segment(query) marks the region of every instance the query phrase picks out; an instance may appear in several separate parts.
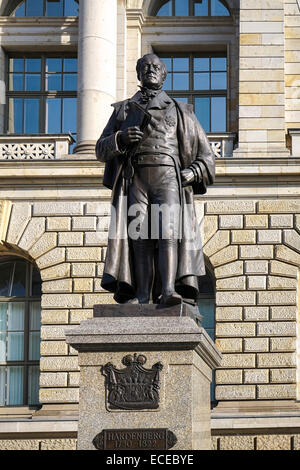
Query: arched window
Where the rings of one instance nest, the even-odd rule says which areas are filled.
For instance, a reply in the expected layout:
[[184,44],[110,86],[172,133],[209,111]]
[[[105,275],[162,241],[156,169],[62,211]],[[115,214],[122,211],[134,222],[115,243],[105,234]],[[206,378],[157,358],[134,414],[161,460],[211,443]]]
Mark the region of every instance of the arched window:
[[32,264],[20,258],[12,258],[0,261],[0,406],[38,405],[39,401],[38,395],[39,387],[40,334],[41,314],[41,280],[39,272]]
[[201,16],[205,17],[226,16],[230,16],[229,10],[222,0],[168,0],[162,5],[157,6],[153,16]]
[[[206,265],[206,275],[199,278],[199,286],[198,307],[199,311],[202,316],[202,326],[206,331],[214,342],[215,340],[215,280],[210,268]],[[215,373],[213,370],[213,377],[211,385],[211,402],[213,403],[215,400]]]
[[38,16],[57,17],[61,16],[65,17],[70,16],[78,16],[78,3],[74,0],[25,0],[16,8],[12,14],[12,16],[19,17],[34,17]]

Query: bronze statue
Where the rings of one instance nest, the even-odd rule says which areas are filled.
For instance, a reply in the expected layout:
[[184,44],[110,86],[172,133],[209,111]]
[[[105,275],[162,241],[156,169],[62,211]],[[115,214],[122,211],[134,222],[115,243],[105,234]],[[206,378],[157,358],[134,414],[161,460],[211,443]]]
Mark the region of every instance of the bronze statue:
[[[214,181],[215,163],[214,155],[206,135],[192,110],[192,106],[171,98],[161,89],[167,74],[165,64],[155,54],[148,54],[137,61],[137,73],[141,88],[132,98],[113,104],[114,110],[110,119],[96,145],[96,155],[99,160],[106,163],[103,184],[112,191],[112,214],[102,287],[111,292],[118,303],[156,303],[171,305],[181,303],[182,299],[196,300],[198,292],[198,277],[206,274],[199,229],[195,214],[193,194],[203,194]],[[168,213],[165,219],[162,214],[166,207]]]

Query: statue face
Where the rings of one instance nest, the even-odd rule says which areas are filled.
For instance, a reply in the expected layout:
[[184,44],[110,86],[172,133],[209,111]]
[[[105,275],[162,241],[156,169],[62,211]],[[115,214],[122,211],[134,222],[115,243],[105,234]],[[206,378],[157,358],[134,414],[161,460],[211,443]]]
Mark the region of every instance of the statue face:
[[162,86],[165,78],[163,66],[161,60],[155,55],[149,55],[145,56],[141,65],[140,70],[139,78],[143,86],[152,89],[160,89]]

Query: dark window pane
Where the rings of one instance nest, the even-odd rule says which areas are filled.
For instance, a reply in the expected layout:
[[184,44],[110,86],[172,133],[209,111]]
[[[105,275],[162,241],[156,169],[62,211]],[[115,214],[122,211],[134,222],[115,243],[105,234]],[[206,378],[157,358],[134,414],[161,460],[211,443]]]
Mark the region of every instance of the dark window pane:
[[62,70],[62,59],[60,58],[47,58],[46,61],[46,72],[61,72]]
[[77,74],[65,74],[63,77],[63,89],[66,91],[72,91],[77,89]]
[[40,91],[41,87],[41,79],[39,74],[26,74],[25,77],[25,90],[28,91]]
[[189,88],[189,74],[187,73],[178,73],[173,75],[173,89],[176,90],[188,90]]
[[65,7],[64,16],[78,16],[78,10],[79,6],[78,3],[75,2],[75,0],[65,0]]
[[210,98],[208,97],[201,97],[195,99],[195,113],[200,123],[206,132],[210,132]]
[[13,267],[13,263],[4,263],[6,264],[1,264],[0,275],[0,296],[9,296],[10,294],[10,290],[11,276]]
[[173,58],[173,71],[178,72],[188,72],[189,70],[189,59],[187,58]]
[[[7,352],[6,354],[7,346],[7,334],[2,332],[0,332],[0,362],[6,362],[7,358]],[[1,376],[0,378],[0,383],[1,381]],[[1,395],[1,390],[0,393]]]
[[39,100],[37,99],[26,99],[25,97],[24,102],[24,132],[30,134],[34,134],[39,133]]
[[52,98],[54,99],[49,98],[46,102],[46,133],[55,134],[61,133],[61,99],[59,98]]
[[23,302],[11,302],[7,304],[8,306],[8,330],[11,331],[23,331],[24,329],[24,323],[25,303]]
[[41,296],[42,292],[41,291],[41,279],[39,271],[37,269],[33,268],[32,273],[32,278],[31,295],[34,296]]
[[24,332],[8,332],[7,337],[7,360],[10,361],[20,361],[24,360]]
[[40,358],[40,332],[38,331],[34,331],[36,332],[30,332],[29,335],[29,360],[39,360]]
[[209,273],[207,272],[208,273],[204,276],[200,276],[198,279],[199,289],[199,293],[202,294],[207,294],[214,295],[214,283]]
[[175,16],[189,16],[189,0],[175,0]]
[[37,73],[41,71],[41,59],[33,58],[29,59],[25,59],[25,72],[37,72]]
[[75,98],[64,98],[63,101],[63,115],[62,132],[65,133],[71,132],[72,133],[76,132],[77,124],[76,115],[77,117],[77,99]]
[[66,72],[77,72],[77,59],[75,58],[65,58],[64,61],[63,71]]
[[170,58],[162,58],[161,60],[163,61],[166,67],[168,72],[172,71],[171,70],[172,64],[171,65],[172,59]]
[[226,57],[212,57],[211,60],[211,70],[214,71],[226,71],[227,69],[227,61]]
[[194,76],[194,90],[208,90],[209,88],[209,73],[195,73]]
[[41,303],[37,301],[35,302],[31,302],[30,305],[30,318],[29,325],[30,331],[40,331],[41,323]]
[[218,0],[211,0],[211,15],[214,16],[230,16],[230,14],[227,8]]
[[47,0],[46,3],[46,16],[63,16],[63,2],[62,0],[52,1],[54,0],[50,1]]
[[10,133],[23,133],[23,99],[21,98],[10,98],[9,101],[9,121],[8,128]]
[[[8,303],[4,302],[0,302],[0,331],[6,331],[7,329],[7,313]],[[2,360],[1,358],[0,360]]]
[[198,58],[194,58],[194,71],[209,71],[209,58],[207,57],[202,57]]
[[15,265],[14,275],[11,295],[14,296],[24,297],[26,294],[26,264],[21,262],[16,262]]
[[12,91],[22,91],[23,89],[23,74],[10,74],[9,86],[9,90]]
[[165,90],[171,90],[172,88],[172,83],[171,76],[169,73],[169,76],[168,74],[164,83],[163,88]]
[[226,98],[224,97],[212,97],[211,100],[211,111],[212,115],[211,132],[226,132]]
[[30,366],[29,368],[28,383],[28,404],[31,405],[35,405],[39,404],[39,379],[40,373],[39,366]]
[[175,96],[174,98],[178,101],[179,101],[183,102],[188,103],[188,98],[186,97]]
[[17,17],[24,17],[25,15],[25,2],[23,2],[15,11],[14,16]]
[[10,59],[10,72],[24,72],[24,59],[20,58],[13,58],[15,59]]
[[227,87],[227,76],[226,72],[219,72],[217,73],[212,73],[211,76],[211,89],[216,89],[220,90],[221,89],[225,90]]
[[167,3],[160,8],[157,14],[157,16],[172,16],[172,1],[170,0]]
[[214,334],[215,318],[214,319],[215,313],[215,303],[214,298],[204,299],[206,298],[200,298],[198,301],[198,307],[201,315],[203,316],[202,325],[206,330],[206,331],[210,330],[210,333],[212,333],[212,336],[210,335],[213,339]]
[[43,16],[44,12],[43,11],[43,1],[41,0],[26,0],[27,5],[26,6],[26,16]]
[[62,87],[61,80],[61,74],[57,74],[49,75],[47,73],[46,78],[46,90],[51,91],[61,91],[61,85]]
[[203,1],[195,2],[194,7],[194,15],[197,16],[208,16],[208,0],[201,0]]
[[15,405],[19,405],[23,404],[23,394],[24,372],[24,368],[21,366],[11,366],[7,368],[7,395],[6,404],[10,406]]

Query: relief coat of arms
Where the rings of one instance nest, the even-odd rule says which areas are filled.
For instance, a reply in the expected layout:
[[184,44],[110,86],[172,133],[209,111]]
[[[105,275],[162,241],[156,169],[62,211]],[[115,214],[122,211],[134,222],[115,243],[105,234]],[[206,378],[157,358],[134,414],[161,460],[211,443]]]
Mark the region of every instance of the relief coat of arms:
[[136,410],[145,409],[157,409],[159,405],[160,372],[164,366],[159,362],[153,365],[151,369],[146,369],[144,365],[148,359],[144,355],[130,354],[122,358],[122,362],[127,368],[119,370],[112,363],[108,363],[100,369],[102,373],[106,378],[107,401],[112,409]]

